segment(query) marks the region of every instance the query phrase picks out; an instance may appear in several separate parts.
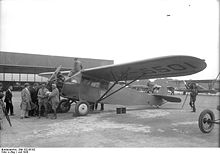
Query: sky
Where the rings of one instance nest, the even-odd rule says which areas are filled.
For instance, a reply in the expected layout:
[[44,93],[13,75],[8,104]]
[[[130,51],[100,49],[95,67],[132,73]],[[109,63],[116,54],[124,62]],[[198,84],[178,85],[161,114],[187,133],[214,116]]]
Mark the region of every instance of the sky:
[[8,52],[25,53],[74,57],[102,59],[107,59],[114,60],[115,64],[171,55],[185,55],[194,56],[206,60],[207,68],[203,71],[193,75],[181,77],[178,79],[211,79],[216,77],[219,72],[219,0],[114,0],[1,0],[1,22],[0,26],[1,34],[0,50]]

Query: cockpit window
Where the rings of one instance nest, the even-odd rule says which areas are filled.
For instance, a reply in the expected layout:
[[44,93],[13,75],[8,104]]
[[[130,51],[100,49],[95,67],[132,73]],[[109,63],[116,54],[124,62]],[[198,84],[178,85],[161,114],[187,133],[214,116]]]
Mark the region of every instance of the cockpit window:
[[91,85],[92,87],[99,88],[100,86],[100,82],[92,82]]

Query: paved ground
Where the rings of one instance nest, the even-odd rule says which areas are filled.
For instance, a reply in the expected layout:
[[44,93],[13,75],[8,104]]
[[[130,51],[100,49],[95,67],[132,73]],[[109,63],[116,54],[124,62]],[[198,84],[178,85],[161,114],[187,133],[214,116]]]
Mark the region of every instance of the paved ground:
[[[86,147],[219,147],[219,125],[216,125],[212,132],[208,134],[203,134],[198,127],[198,119],[200,112],[207,108],[213,110],[217,119],[219,116],[219,112],[215,109],[219,103],[219,96],[198,96],[197,101],[197,113],[192,113],[188,105],[189,98],[183,109],[181,109],[182,104],[174,104],[168,103],[158,109],[154,108],[133,107],[127,110],[127,114],[116,114],[115,110],[115,106],[109,105],[105,105],[105,112],[96,112],[84,117],[77,117],[73,116],[73,106],[68,113],[58,114],[58,119],[54,120],[44,118],[38,119],[34,117],[26,119],[19,119],[19,114],[20,94],[15,92],[13,100],[16,116],[11,117],[13,127],[9,127],[8,123],[4,120],[4,130],[1,131],[0,137],[0,144],[4,147]],[[184,100],[185,96],[177,95]]]

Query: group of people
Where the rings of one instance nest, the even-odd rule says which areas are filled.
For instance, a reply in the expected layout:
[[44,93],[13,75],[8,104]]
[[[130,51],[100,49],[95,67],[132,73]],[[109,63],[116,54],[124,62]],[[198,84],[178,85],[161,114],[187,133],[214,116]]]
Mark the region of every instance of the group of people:
[[[60,101],[60,95],[63,84],[65,80],[65,78],[62,74],[61,72],[58,72],[56,76],[56,77],[55,81],[49,81],[46,86],[46,83],[42,83],[41,86],[34,82],[33,86],[30,86],[29,83],[25,83],[23,88],[21,92],[21,102],[20,106],[21,112],[20,119],[27,118],[31,116],[38,116],[39,119],[43,114],[47,119],[48,115],[48,106],[50,105],[53,111],[54,115],[54,116],[50,118],[56,119],[57,117],[57,111],[56,111]],[[13,95],[12,94],[13,87],[9,85],[7,90],[4,95],[3,88],[3,86],[1,82],[0,84],[0,127],[1,129],[1,124],[4,113],[2,112],[4,111],[9,115],[13,116],[14,115],[12,99]],[[72,69],[68,75],[67,79],[72,80],[72,76],[73,78],[77,73],[81,75],[80,71],[83,69],[82,63],[77,59],[79,58],[74,58],[73,68]],[[42,110],[42,107],[44,107],[44,110]],[[4,97],[4,102],[3,100]]]
[[[5,95],[3,91],[3,86],[1,82],[0,85],[0,131],[2,128],[2,121],[3,117],[5,114],[9,114],[10,111],[10,115],[13,116],[14,114],[13,110],[12,97],[12,86],[9,86],[6,92],[5,91]],[[3,102],[3,98],[4,96],[4,100]],[[4,103],[5,101],[5,105]]]
[[[33,88],[30,88],[30,85],[27,83],[25,83],[24,88],[21,92],[21,106],[20,104],[21,110],[21,119],[25,118],[29,118],[29,116],[38,116],[39,119],[43,113],[47,119],[48,115],[48,105],[50,104],[52,108],[54,115],[52,118],[55,119],[57,118],[56,110],[59,104],[59,91],[57,88],[56,84],[52,84],[52,89],[50,92],[47,87],[45,83],[43,83],[39,86],[36,84],[34,84]],[[44,107],[44,111],[42,114],[42,105]]]
[[[48,105],[50,104],[54,114],[53,115],[52,119],[56,119],[57,117],[56,111],[59,104],[59,91],[55,83],[52,84],[52,91],[49,91],[45,83],[43,83],[39,86],[36,82],[31,88],[29,84],[30,83],[25,83],[24,86],[23,90],[21,92],[21,102],[20,106],[21,112],[20,118],[22,119],[24,118],[28,118],[31,116],[38,116],[39,119],[43,113],[44,115],[45,113],[45,117],[47,117]],[[12,90],[13,90],[12,86],[9,86],[5,93],[4,95],[4,93],[2,83],[0,83],[0,130],[2,127],[2,120],[5,114],[12,116],[16,115],[14,113],[12,99],[13,95],[12,94]],[[44,111],[42,114],[42,106],[44,106]]]
[[[21,119],[26,118],[37,115],[40,118],[43,113],[47,119],[48,115],[48,105],[50,104],[51,107],[53,111],[54,115],[52,118],[55,119],[57,118],[57,114],[56,111],[59,104],[60,99],[60,95],[63,84],[65,80],[65,78],[62,74],[61,72],[57,72],[57,74],[55,78],[55,80],[48,81],[47,85],[43,82],[40,87],[38,85],[34,84],[34,85],[31,89],[28,83],[25,84],[25,88],[22,90],[21,95],[22,100],[21,103]],[[73,68],[68,75],[68,77],[70,77],[81,71],[83,68],[81,62],[77,59],[79,58],[74,58],[74,61]],[[42,112],[42,107],[44,107],[44,112]]]

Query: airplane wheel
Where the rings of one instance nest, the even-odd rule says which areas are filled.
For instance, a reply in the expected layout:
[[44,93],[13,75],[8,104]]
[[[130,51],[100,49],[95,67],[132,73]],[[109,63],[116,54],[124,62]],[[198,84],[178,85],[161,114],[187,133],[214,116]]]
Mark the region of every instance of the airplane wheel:
[[65,113],[69,111],[70,110],[71,104],[70,104],[68,99],[62,99],[60,102],[60,103],[58,107],[58,112]]
[[80,101],[76,103],[75,110],[76,115],[80,116],[84,116],[88,114],[89,110],[89,106],[88,102],[84,101]]
[[211,122],[214,121],[215,118],[214,114],[211,110],[207,109],[205,110],[200,113],[199,120],[199,124],[198,122],[200,130],[204,133],[210,133],[214,127],[214,123]]

